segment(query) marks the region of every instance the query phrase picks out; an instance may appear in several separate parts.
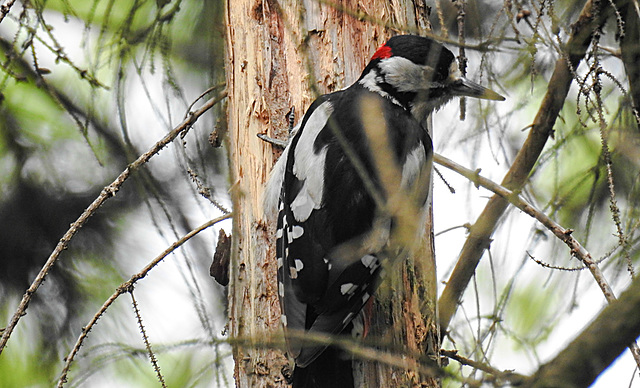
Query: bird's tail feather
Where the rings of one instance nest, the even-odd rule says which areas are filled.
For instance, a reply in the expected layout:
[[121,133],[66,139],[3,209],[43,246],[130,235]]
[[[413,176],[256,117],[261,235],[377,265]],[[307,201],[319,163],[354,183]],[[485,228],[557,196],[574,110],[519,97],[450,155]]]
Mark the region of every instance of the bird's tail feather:
[[353,361],[350,355],[337,347],[330,346],[319,356],[305,368],[296,367],[293,372],[292,381],[292,388],[354,388],[353,365]]

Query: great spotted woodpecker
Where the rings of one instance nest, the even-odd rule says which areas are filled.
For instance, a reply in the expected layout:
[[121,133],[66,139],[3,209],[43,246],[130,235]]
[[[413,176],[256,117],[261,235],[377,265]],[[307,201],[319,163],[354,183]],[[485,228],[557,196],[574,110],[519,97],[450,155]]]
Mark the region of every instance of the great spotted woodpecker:
[[[455,96],[466,96],[492,100],[505,100],[502,96],[461,76],[453,54],[443,46],[428,38],[410,35],[394,36],[376,51],[357,82],[344,90],[321,96],[313,102],[294,131],[294,135],[275,166],[266,190],[265,207],[268,214],[277,214],[276,252],[278,264],[278,282],[283,324],[288,335],[289,355],[295,359],[296,366],[293,376],[293,387],[343,387],[354,386],[350,360],[338,349],[309,341],[293,339],[292,332],[335,335],[362,328],[356,318],[375,291],[380,281],[386,246],[396,224],[372,193],[389,193],[388,187],[383,187],[373,154],[384,150],[372,149],[365,127],[362,104],[374,104],[396,163],[402,176],[397,182],[405,190],[420,193],[416,201],[421,212],[425,207],[429,191],[432,163],[432,141],[426,129],[428,116]],[[424,186],[422,190],[415,190],[416,185]]]

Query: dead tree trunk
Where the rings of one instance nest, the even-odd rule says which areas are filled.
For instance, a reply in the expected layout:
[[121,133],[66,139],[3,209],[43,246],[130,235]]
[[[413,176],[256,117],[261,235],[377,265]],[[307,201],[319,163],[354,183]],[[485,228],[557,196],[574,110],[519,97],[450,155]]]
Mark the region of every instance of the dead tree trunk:
[[[389,25],[413,28],[425,25],[423,20],[416,23],[416,14],[422,15],[424,8],[407,0],[392,2],[380,0],[346,0],[333,6],[317,0],[226,0],[227,71],[230,176],[234,215],[233,241],[229,293],[229,333],[239,341],[234,347],[235,370],[234,375],[238,387],[273,387],[286,386],[281,370],[287,363],[282,350],[264,342],[281,335],[279,303],[277,299],[274,226],[263,219],[261,201],[262,189],[275,158],[273,147],[255,137],[259,132],[283,139],[287,125],[285,115],[293,105],[298,113],[298,119],[317,95],[337,90],[356,81],[372,53],[393,33]],[[386,289],[394,292],[381,292],[375,304],[377,326],[369,338],[380,338],[380,343],[401,345],[412,355],[428,354],[438,360],[439,340],[435,308],[436,294],[435,264],[433,254],[431,225],[428,225],[423,247],[418,256],[396,266],[387,280]],[[401,370],[376,362],[362,362],[362,377],[364,386],[437,386],[436,380],[418,374],[414,365]],[[375,15],[376,21],[364,15]]]

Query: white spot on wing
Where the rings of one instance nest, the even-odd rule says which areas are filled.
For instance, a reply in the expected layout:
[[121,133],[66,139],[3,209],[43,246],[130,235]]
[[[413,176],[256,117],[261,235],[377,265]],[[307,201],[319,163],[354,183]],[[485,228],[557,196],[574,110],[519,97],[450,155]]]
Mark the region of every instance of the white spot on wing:
[[304,232],[304,231],[303,227],[298,225],[294,225],[292,229],[292,238],[295,239],[296,239],[302,236]]
[[365,267],[370,268],[377,264],[377,258],[371,255],[366,255],[361,258],[361,261]]
[[304,267],[304,266],[303,262],[299,259],[295,259],[294,264],[295,264],[295,268],[297,272],[301,271]]
[[346,283],[340,286],[340,290],[342,295],[351,294],[357,289],[357,286],[355,284],[351,283]]
[[284,297],[284,286],[282,282],[279,282],[278,284],[278,288],[280,297]]
[[286,315],[282,314],[281,316],[281,320],[284,326],[287,326],[287,319]]

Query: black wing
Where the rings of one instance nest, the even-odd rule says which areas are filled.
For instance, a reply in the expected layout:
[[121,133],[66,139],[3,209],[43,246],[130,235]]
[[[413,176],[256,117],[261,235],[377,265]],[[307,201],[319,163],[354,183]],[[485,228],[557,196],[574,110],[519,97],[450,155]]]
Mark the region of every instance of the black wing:
[[[335,129],[341,132],[351,151],[364,165],[367,177],[379,191],[380,187],[371,156],[376,150],[369,149],[361,118],[359,104],[363,89],[356,84],[346,90],[321,97],[309,108],[298,131],[286,151],[287,158],[279,204],[277,246],[279,291],[285,326],[291,330],[338,334],[352,321],[372,295],[380,281],[381,265],[379,254],[390,233],[391,221],[380,217],[376,204],[344,148],[336,138]],[[419,207],[426,201],[431,169],[431,141],[427,133],[405,109],[374,93],[366,93],[380,101],[392,145],[398,165],[403,167],[403,180],[409,186],[415,182],[427,187],[420,191]],[[289,350],[299,366],[304,367],[314,360],[326,346],[315,345],[289,339]]]

